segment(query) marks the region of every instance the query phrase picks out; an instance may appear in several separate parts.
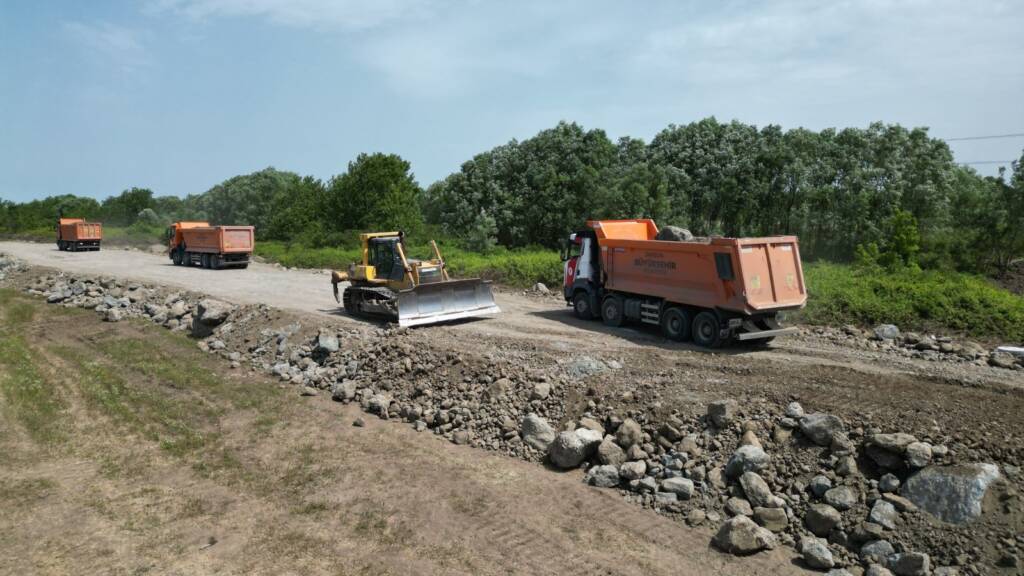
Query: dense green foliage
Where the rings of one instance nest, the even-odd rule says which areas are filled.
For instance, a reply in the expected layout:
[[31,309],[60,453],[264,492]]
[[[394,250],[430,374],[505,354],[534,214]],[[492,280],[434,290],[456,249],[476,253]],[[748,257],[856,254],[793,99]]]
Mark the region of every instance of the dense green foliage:
[[1024,253],[1020,230],[1024,229],[1024,180],[1019,162],[1009,183],[1002,178],[982,178],[970,169],[956,165],[945,142],[929,137],[926,131],[876,123],[864,129],[782,131],[777,125],[758,128],[737,122],[721,123],[712,118],[682,126],[668,126],[648,144],[627,137],[613,144],[601,130],[586,131],[576,124],[563,123],[522,142],[513,141],[473,157],[455,173],[425,190],[423,210],[428,222],[442,225],[450,234],[480,236],[480,223],[493,218],[496,243],[510,247],[539,243],[551,247],[589,218],[652,217],[660,223],[684,226],[701,235],[751,236],[787,233],[800,235],[802,252],[808,259],[852,260],[859,246],[868,251],[872,243],[884,262],[978,271],[1005,266],[1013,256]]
[[977,337],[995,337],[1024,342],[1024,299],[998,287],[985,278],[962,273],[912,270],[887,271],[824,263],[816,263],[805,267],[805,277],[808,290],[808,305],[800,314],[801,319],[810,323],[821,324],[855,323],[869,326],[879,323],[893,323],[905,329],[950,329]]

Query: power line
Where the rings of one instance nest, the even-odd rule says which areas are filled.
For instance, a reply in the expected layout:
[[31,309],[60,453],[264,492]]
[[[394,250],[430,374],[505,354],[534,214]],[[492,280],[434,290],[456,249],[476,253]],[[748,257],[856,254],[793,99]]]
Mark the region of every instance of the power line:
[[948,142],[951,141],[965,141],[974,140],[997,139],[1024,137],[1024,133],[1011,133],[1009,134],[978,136],[973,136],[953,138],[945,138],[944,140]]
[[961,164],[969,165],[978,164],[1008,164],[1013,162],[1013,160],[988,160],[984,161],[958,162]]

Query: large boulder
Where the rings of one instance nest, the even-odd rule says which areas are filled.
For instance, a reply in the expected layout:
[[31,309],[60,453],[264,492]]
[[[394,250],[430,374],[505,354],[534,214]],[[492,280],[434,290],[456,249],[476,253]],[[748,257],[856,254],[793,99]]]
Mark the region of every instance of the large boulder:
[[773,549],[776,545],[775,536],[768,530],[758,525],[747,516],[735,516],[724,523],[713,538],[713,544],[722,551],[737,555],[749,555],[765,549]]
[[1000,476],[997,465],[985,463],[976,463],[953,466],[931,466],[923,469],[909,477],[901,489],[901,494],[917,506],[944,521],[955,524],[963,524],[978,517],[982,511],[982,503],[989,485]]
[[736,400],[721,400],[710,403],[707,408],[707,415],[708,419],[715,427],[722,428],[730,424],[734,420],[738,407]]
[[897,326],[890,324],[880,324],[875,326],[873,330],[874,336],[877,340],[890,341],[900,338],[901,333]]
[[213,328],[223,323],[231,313],[232,307],[230,304],[216,300],[207,298],[202,300],[198,303],[192,319],[192,332],[195,337],[205,337],[212,333]]
[[757,473],[751,472],[745,472],[740,476],[739,480],[747,499],[752,506],[769,508],[776,507],[772,493],[768,485]]
[[613,440],[611,436],[608,436],[600,443],[597,449],[597,456],[598,460],[601,464],[618,466],[626,461],[626,455],[624,450]]
[[587,455],[587,443],[578,435],[576,431],[563,431],[556,436],[554,440],[548,447],[548,453],[551,463],[560,468],[567,469],[576,468],[583,462]]
[[926,576],[931,573],[930,560],[929,555],[918,552],[906,552],[894,554],[888,559],[888,567],[896,576]]
[[526,444],[538,450],[546,451],[555,438],[555,431],[545,419],[534,413],[531,413],[524,417],[520,425],[520,436]]
[[641,443],[643,435],[640,424],[630,418],[626,418],[619,427],[616,433],[616,440],[622,448],[627,449],[634,445]]
[[678,242],[683,241],[692,241],[694,238],[693,234],[687,229],[674,226],[666,226],[661,228],[660,228],[655,238],[656,240],[667,241],[674,241]]
[[734,478],[739,476],[746,472],[758,472],[767,467],[770,461],[770,456],[761,448],[756,446],[749,445],[739,447],[734,453],[727,463],[725,472],[728,477]]
[[590,468],[585,476],[585,482],[596,487],[611,488],[616,486],[620,483],[620,478],[617,466],[613,465],[599,465]]
[[822,413],[812,413],[804,416],[799,422],[801,432],[814,443],[820,446],[830,446],[834,436],[844,432],[845,427],[843,421],[834,415]]
[[834,560],[826,542],[815,537],[811,536],[805,536],[801,538],[799,547],[804,561],[810,568],[826,570],[831,569],[834,565]]
[[817,536],[826,537],[835,528],[841,525],[842,521],[841,514],[834,508],[826,504],[813,504],[805,511],[804,523],[808,530]]
[[339,341],[336,335],[331,331],[322,329],[319,333],[316,339],[316,351],[324,355],[332,354],[338,351],[340,347]]
[[694,485],[693,481],[686,478],[678,477],[672,477],[664,480],[661,485],[662,491],[676,494],[677,498],[681,500],[689,499],[692,495],[694,491]]

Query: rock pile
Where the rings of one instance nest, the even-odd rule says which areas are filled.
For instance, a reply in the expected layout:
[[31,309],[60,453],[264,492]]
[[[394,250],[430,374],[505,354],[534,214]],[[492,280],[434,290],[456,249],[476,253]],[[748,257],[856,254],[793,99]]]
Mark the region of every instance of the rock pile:
[[864,348],[890,352],[910,358],[957,363],[971,363],[1005,369],[1024,370],[1024,355],[1013,355],[997,348],[989,349],[976,342],[968,340],[957,340],[949,336],[920,334],[915,332],[902,332],[897,326],[889,324],[881,324],[868,331],[852,325],[847,325],[840,328],[824,327],[816,327],[808,329],[818,335],[831,340]]

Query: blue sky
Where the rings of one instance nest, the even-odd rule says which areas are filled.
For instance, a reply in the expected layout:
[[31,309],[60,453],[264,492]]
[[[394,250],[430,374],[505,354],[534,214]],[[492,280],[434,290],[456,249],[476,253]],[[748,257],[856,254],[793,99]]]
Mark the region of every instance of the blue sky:
[[[103,198],[132,186],[150,187],[158,194],[196,194],[227,178],[269,166],[324,178],[341,172],[359,152],[395,152],[409,160],[422,186],[448,174],[474,154],[514,138],[523,139],[564,119],[606,130],[613,139],[626,134],[648,140],[669,123],[683,124],[709,115],[752,123],[813,128],[863,126],[874,120],[930,127],[933,136],[954,137],[1024,132],[1024,15],[1019,2],[939,1],[609,2],[394,0],[222,0],[60,1],[0,0],[0,197],[18,201],[66,192]],[[1024,138],[951,143],[959,162],[1019,158]],[[995,173],[995,166],[979,165],[981,173]]]

